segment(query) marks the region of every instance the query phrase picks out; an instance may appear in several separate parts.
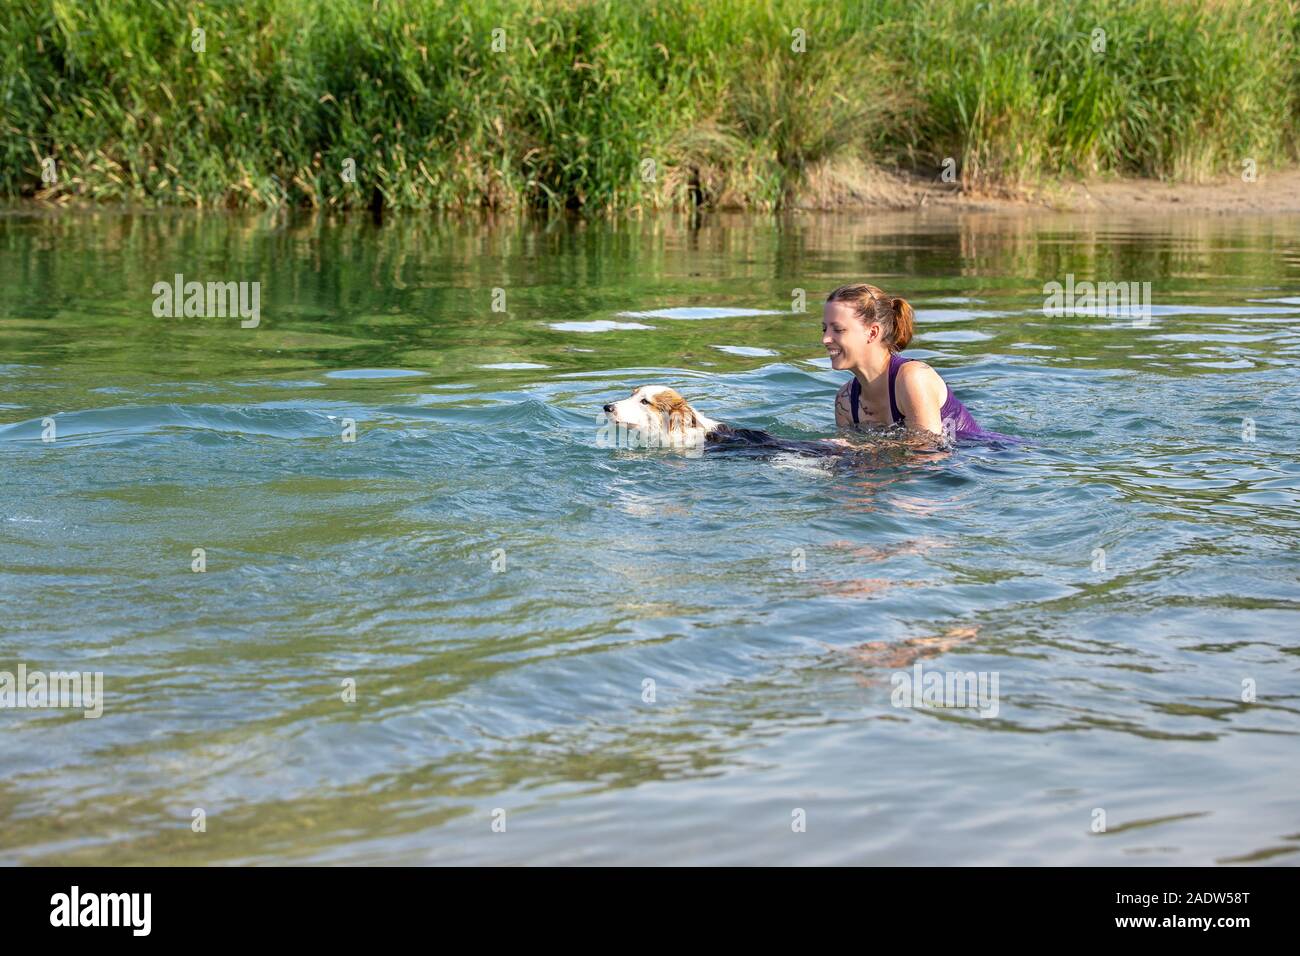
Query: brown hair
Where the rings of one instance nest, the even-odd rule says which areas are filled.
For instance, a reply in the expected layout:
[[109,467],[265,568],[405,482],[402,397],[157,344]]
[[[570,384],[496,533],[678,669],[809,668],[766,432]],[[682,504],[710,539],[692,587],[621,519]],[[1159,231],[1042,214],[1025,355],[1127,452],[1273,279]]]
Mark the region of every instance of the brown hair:
[[699,422],[693,410],[682,396],[673,389],[665,387],[650,400],[650,404],[661,416],[666,422],[666,427],[670,432],[680,425],[689,428],[699,427]]
[[899,352],[906,348],[914,335],[914,309],[904,298],[890,298],[878,287],[867,284],[851,284],[839,287],[828,295],[826,302],[844,302],[853,306],[855,314],[866,324],[877,323],[882,327],[882,341],[891,352]]

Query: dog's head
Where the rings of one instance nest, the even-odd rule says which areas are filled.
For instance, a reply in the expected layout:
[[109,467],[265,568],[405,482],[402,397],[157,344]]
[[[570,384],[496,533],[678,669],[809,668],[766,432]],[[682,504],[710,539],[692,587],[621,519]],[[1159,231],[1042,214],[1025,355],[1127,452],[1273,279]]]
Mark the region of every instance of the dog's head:
[[604,411],[610,422],[649,433],[672,433],[705,427],[705,422],[678,392],[668,386],[639,386],[633,390],[631,397],[604,405]]

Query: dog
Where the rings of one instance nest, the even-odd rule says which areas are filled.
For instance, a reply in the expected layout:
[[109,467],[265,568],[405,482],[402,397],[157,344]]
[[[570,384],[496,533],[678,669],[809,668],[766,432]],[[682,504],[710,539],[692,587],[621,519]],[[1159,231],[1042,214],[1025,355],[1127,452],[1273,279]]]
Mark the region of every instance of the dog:
[[708,417],[696,410],[675,390],[666,386],[649,385],[636,387],[629,398],[603,405],[606,421],[620,431],[626,430],[627,443],[639,447],[660,447],[702,449],[707,445],[756,447],[824,454],[838,454],[846,450],[840,442],[786,440],[757,429],[737,428]]

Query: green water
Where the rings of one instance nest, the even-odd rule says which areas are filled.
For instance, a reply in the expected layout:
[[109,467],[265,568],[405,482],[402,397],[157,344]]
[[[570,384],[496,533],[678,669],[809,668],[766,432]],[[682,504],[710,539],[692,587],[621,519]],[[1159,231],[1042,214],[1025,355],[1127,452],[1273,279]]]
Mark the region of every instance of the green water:
[[[1138,864],[1292,863],[1300,846],[1297,505],[1300,494],[1300,218],[1141,219],[1005,215],[662,219],[616,224],[254,219],[172,214],[11,214],[0,221],[0,668],[103,672],[103,717],[66,709],[0,709],[0,862],[7,863],[961,863]],[[820,301],[836,284],[866,279],[914,302],[919,334],[907,354],[931,362],[984,427],[1029,439],[1023,446],[964,446],[942,461],[907,453],[892,436],[866,435],[850,457],[600,448],[597,410],[640,384],[672,384],[708,416],[794,438],[830,437],[837,385],[820,344]],[[260,319],[155,317],[153,286],[179,273],[189,281],[260,282]],[[1067,277],[1152,283],[1150,323],[1101,314],[1045,317],[1043,283]],[[998,675],[997,715],[953,707],[896,707],[891,690],[919,662],[924,672]]]

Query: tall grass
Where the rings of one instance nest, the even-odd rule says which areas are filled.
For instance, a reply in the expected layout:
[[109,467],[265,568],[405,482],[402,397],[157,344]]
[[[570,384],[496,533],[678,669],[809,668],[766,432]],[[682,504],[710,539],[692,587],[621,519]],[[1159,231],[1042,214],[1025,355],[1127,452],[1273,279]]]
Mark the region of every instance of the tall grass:
[[[1015,187],[1045,176],[1115,173],[1188,180],[1296,161],[1300,144],[1300,0],[576,0],[251,0],[227,3],[168,0],[0,0],[0,189],[6,196],[240,207],[291,203],[326,207],[630,209],[709,203],[767,208],[796,201],[812,170],[829,162],[933,171],[950,159],[967,188]],[[194,50],[197,29],[204,30],[204,51]],[[351,159],[356,181],[342,175]]]

